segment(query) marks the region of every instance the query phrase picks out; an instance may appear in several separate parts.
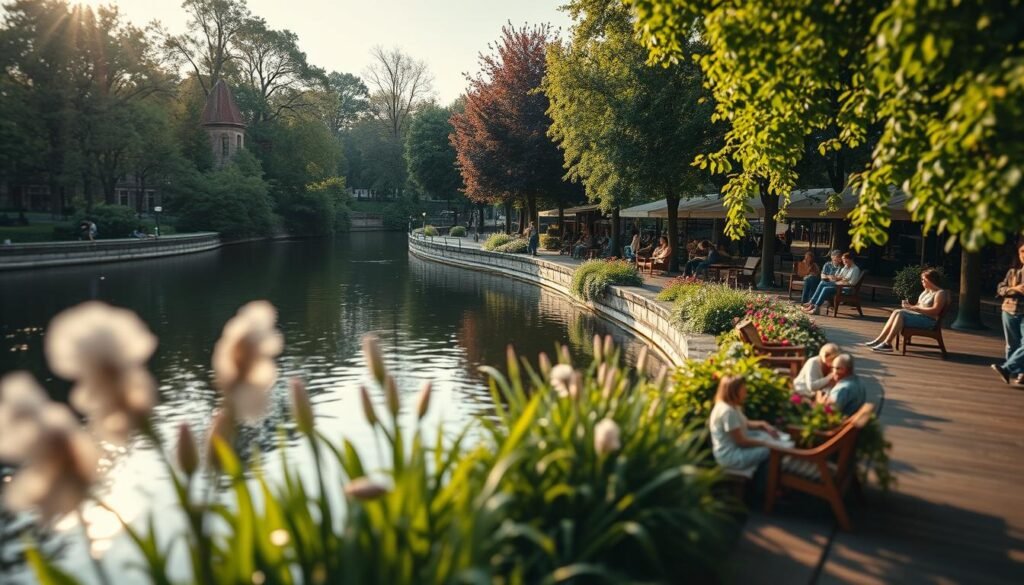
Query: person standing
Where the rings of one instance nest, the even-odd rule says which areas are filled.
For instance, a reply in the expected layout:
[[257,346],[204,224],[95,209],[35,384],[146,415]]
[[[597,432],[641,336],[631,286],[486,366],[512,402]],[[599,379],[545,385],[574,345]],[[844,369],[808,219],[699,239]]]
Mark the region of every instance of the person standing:
[[1024,346],[1021,341],[1024,336],[1024,240],[1017,247],[1018,258],[997,287],[997,295],[1003,298],[1001,317],[1006,344],[1005,351],[1006,360],[1001,364],[992,364],[992,367],[1007,384],[1013,381],[1018,384],[1024,384]]
[[537,256],[537,252],[539,245],[539,232],[532,221],[530,222],[527,228],[528,248],[528,253],[534,256]]

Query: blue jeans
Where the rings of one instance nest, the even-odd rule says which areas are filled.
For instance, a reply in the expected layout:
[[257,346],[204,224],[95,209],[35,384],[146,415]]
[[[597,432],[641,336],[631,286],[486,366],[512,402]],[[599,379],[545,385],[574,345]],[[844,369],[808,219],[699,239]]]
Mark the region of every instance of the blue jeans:
[[631,245],[625,245],[624,248],[624,259],[631,260],[635,259],[635,255]]
[[835,283],[828,281],[822,281],[816,288],[815,292],[813,293],[810,301],[816,308],[821,306],[825,301],[830,299],[835,296],[837,287]]
[[539,246],[539,235],[534,234],[529,238],[528,245],[528,253],[535,255]]
[[1022,338],[1024,338],[1024,315],[1012,315],[1006,312],[1001,312],[1002,321],[1006,343],[1006,360],[1003,364],[1002,367],[1013,375],[1018,375],[1024,373],[1024,344],[1022,344]]
[[808,275],[803,280],[803,288],[801,298],[801,303],[805,304],[808,303],[816,291],[817,287],[821,281],[821,277],[817,275]]
[[701,266],[705,263],[705,259],[697,259],[689,260],[686,264],[684,268],[684,275],[688,276],[691,275],[695,275],[701,270]]

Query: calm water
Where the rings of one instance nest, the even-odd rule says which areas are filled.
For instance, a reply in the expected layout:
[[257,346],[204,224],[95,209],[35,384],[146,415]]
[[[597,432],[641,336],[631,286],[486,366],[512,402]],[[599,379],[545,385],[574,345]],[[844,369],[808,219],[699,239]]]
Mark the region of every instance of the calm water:
[[[277,427],[288,420],[284,378],[301,375],[308,383],[320,427],[333,436],[348,436],[373,460],[373,442],[362,416],[357,393],[359,384],[370,385],[360,348],[361,335],[373,331],[381,337],[387,362],[408,405],[424,380],[433,380],[436,392],[427,426],[452,428],[489,409],[490,397],[479,365],[503,365],[508,343],[535,362],[538,351],[551,352],[556,342],[569,344],[575,360],[584,360],[594,334],[610,334],[634,356],[640,348],[627,333],[541,288],[488,274],[425,262],[408,256],[404,234],[364,233],[340,236],[336,240],[245,244],[193,255],[149,261],[0,274],[0,373],[22,368],[34,372],[55,399],[65,399],[69,385],[48,373],[42,351],[42,337],[46,324],[58,311],[90,298],[135,310],[161,340],[151,366],[160,384],[161,402],[156,415],[166,434],[187,421],[201,437],[219,398],[210,383],[209,355],[223,325],[242,304],[254,299],[269,299],[277,308],[287,347],[278,361],[282,372],[267,419],[244,430],[243,438],[249,446],[270,452],[278,443]],[[164,505],[169,497],[163,472],[147,444],[139,442],[109,453],[103,496],[129,518],[138,518]],[[116,521],[96,508],[88,516],[100,545],[119,549]],[[293,440],[285,442],[288,457],[301,466],[309,457]],[[403,421],[412,425],[413,415],[405,411]]]

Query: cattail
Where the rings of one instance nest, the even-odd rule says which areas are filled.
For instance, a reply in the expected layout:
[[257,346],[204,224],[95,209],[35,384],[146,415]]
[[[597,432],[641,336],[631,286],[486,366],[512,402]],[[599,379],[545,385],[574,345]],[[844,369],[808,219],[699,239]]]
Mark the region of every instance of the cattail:
[[541,352],[538,357],[539,368],[541,375],[545,377],[549,377],[552,369],[552,364],[547,354],[543,352]]
[[611,335],[606,335],[604,339],[603,352],[604,356],[610,360],[613,354],[613,340]]
[[180,468],[187,476],[192,476],[198,468],[199,462],[198,450],[194,436],[188,424],[183,422],[179,427],[176,449],[177,461]]
[[377,382],[383,386],[387,372],[383,360],[378,337],[372,334],[368,334],[363,337],[363,350],[368,367],[372,375]]
[[636,363],[636,370],[640,376],[645,376],[647,358],[648,356],[648,346],[644,345],[641,349],[638,357]]
[[387,375],[384,383],[387,406],[392,416],[397,416],[400,406],[399,396],[395,379],[391,376]]
[[360,386],[360,395],[365,417],[370,425],[373,426],[377,424],[379,419],[377,417],[369,394],[365,386]]
[[306,390],[303,382],[299,379],[293,378],[290,383],[290,388],[292,403],[293,415],[300,431],[308,435],[312,435],[314,424],[314,418],[309,396]]
[[593,349],[594,359],[599,362],[603,362],[603,344],[600,335],[595,334],[593,338]]
[[432,385],[430,381],[425,381],[422,386],[417,401],[417,406],[416,410],[418,419],[421,420],[425,415],[429,408],[432,390]]
[[368,501],[376,499],[386,494],[388,490],[385,486],[366,477],[352,479],[343,489],[347,497],[362,501]]
[[569,365],[571,366],[572,364],[571,356],[567,345],[562,345],[560,349],[559,359],[559,363]]

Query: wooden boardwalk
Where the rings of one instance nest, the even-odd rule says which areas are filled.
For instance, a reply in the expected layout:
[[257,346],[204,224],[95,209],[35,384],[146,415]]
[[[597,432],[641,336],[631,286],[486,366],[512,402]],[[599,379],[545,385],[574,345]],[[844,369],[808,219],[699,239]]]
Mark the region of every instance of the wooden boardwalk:
[[[874,353],[860,344],[877,334],[895,303],[880,302],[865,308],[865,318],[843,307],[839,317],[817,317],[828,338],[856,357],[856,371],[877,381],[883,393],[881,420],[893,445],[892,464],[898,484],[888,495],[869,487],[866,505],[851,504],[854,533],[837,532],[826,503],[800,498],[784,498],[772,516],[753,512],[728,570],[729,580],[739,584],[840,583],[1007,584],[1024,585],[1024,388],[1005,385],[988,366],[1003,357],[1003,342],[998,318],[984,313],[991,330],[974,333],[944,331],[950,359],[942,360],[937,350],[911,347],[907,356]],[[645,289],[652,294],[662,287],[667,279],[645,277]],[[577,262],[566,256],[542,252],[543,259],[569,264]]]

